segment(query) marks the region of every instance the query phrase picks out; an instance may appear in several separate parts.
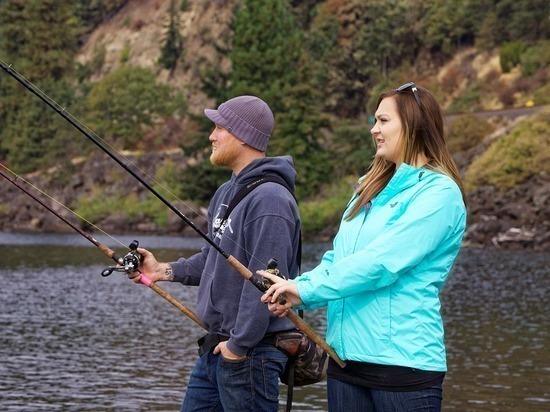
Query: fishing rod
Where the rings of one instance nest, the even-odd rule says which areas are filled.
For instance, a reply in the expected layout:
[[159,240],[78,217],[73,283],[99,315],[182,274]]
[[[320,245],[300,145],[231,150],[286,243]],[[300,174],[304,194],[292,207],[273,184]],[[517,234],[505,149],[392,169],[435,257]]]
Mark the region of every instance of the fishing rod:
[[[97,247],[103,253],[117,264],[117,266],[110,266],[102,271],[101,275],[105,277],[110,275],[114,271],[127,273],[132,273],[136,271],[140,263],[140,254],[136,251],[139,244],[136,239],[129,245],[130,251],[123,257],[118,256],[114,251],[98,241],[90,235],[71,222],[21,185],[15,179],[11,178],[0,169],[0,175],[37,202]],[[178,309],[201,327],[206,329],[196,314],[160,287],[142,272],[139,281],[154,291]]]
[[156,190],[152,186],[108,149],[100,140],[84,128],[82,124],[55,101],[36,88],[33,84],[26,79],[0,59],[0,67],[5,71],[67,121],[91,141],[142,184],[147,189],[182,219],[196,232],[212,245],[213,247],[227,259],[229,255],[213,242],[188,218]]
[[[188,218],[138,174],[133,171],[128,165],[121,160],[104,145],[100,140],[85,129],[78,120],[52,99],[39,90],[30,82],[0,59],[0,66],[11,76],[71,124],[125,170],[129,173],[187,224],[219,253],[223,256],[230,265],[242,276],[262,292],[265,292],[269,287],[265,280],[261,281],[253,275],[251,271],[235,258],[226,252]],[[287,317],[303,332],[321,347],[343,368],[345,364],[331,347],[299,316],[293,310],[289,310]],[[280,302],[284,305],[285,299],[280,297]]]

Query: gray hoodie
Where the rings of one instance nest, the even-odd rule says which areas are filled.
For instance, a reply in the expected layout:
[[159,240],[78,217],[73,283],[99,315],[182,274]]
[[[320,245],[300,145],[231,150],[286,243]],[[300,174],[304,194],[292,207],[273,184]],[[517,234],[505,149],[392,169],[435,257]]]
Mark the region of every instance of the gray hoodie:
[[[238,176],[232,175],[231,179],[219,187],[212,199],[208,209],[208,235],[224,251],[234,257],[253,273],[260,269],[265,269],[269,259],[274,258],[278,261],[278,268],[287,278],[294,278],[298,273],[297,255],[300,232],[300,221],[298,207],[291,193],[282,185],[270,182],[259,185],[236,206],[223,224],[219,225],[232,198],[241,187],[266,174],[279,174],[293,189],[296,175],[291,156],[258,158],[242,170]],[[171,263],[174,273],[174,281],[189,285],[199,285],[196,312],[202,323],[213,333],[218,333],[229,337],[228,348],[237,355],[243,356],[260,342],[264,336],[277,332],[295,328],[292,322],[285,318],[279,318],[271,313],[265,304],[260,301],[262,293],[240,275],[226,260],[223,256],[206,242],[200,252],[187,259],[182,258]]]

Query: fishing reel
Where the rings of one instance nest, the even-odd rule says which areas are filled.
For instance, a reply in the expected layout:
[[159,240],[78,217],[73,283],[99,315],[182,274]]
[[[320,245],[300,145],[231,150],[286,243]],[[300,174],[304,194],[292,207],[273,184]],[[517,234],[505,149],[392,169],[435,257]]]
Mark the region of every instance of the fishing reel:
[[[278,263],[275,258],[271,258],[268,262],[267,266],[266,271],[279,277],[286,280],[287,278],[277,269]],[[263,292],[267,291],[273,283],[269,279],[263,278],[260,282],[262,287],[257,287]],[[279,298],[279,303],[283,305],[286,303],[286,299],[282,297]]]
[[127,274],[135,272],[138,268],[140,264],[142,257],[137,251],[139,244],[138,240],[134,240],[129,246],[130,250],[123,258],[118,259],[119,264],[115,266],[110,266],[102,271],[101,276],[106,277],[112,274],[112,272],[122,272]]
[[[268,262],[266,270],[268,272],[284,279],[286,279],[286,277],[280,273],[279,269],[276,267],[278,267],[278,263],[276,259],[275,258],[271,258]],[[267,286],[266,291],[272,283],[267,279],[263,279],[263,283]]]

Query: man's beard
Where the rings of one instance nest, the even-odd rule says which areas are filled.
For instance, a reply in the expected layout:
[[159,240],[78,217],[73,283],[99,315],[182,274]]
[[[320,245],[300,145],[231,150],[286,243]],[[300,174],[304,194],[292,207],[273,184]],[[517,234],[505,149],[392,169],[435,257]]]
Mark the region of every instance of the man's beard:
[[226,145],[226,146],[222,148],[218,148],[217,150],[212,152],[210,156],[210,161],[212,165],[223,167],[231,167],[239,153],[235,147],[230,145]]

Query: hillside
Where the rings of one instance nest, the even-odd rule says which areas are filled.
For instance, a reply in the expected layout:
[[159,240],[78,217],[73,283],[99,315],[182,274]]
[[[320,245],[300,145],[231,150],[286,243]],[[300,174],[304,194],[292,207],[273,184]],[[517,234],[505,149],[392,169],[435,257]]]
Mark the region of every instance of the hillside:
[[[202,109],[214,104],[200,88],[205,71],[214,66],[229,71],[230,61],[220,50],[231,34],[231,23],[234,6],[239,0],[194,1],[180,14],[180,28],[185,41],[184,58],[174,71],[159,69],[160,43],[164,35],[170,0],[142,0],[132,1],[86,36],[76,59],[80,65],[90,65],[101,52],[102,62],[89,79],[95,82],[122,65],[146,67],[153,71],[159,81],[184,92],[189,114],[202,114]],[[522,121],[540,111],[541,107],[523,109],[531,97],[529,93],[515,92],[513,96],[514,105],[522,109],[518,112],[498,112],[509,108],[503,103],[502,90],[511,89],[520,76],[518,67],[505,74],[501,71],[498,51],[482,52],[471,46],[462,48],[451,58],[442,62],[424,54],[411,70],[413,79],[418,84],[435,90],[444,108],[449,114],[475,81],[488,86],[481,95],[479,104],[484,111],[476,115],[490,122],[495,129],[475,146],[453,153],[461,171],[465,175],[470,165],[486,151],[490,144],[503,138]],[[542,172],[506,191],[487,184],[469,192],[469,221],[464,244],[475,247],[530,248],[550,251],[550,176]],[[24,177],[65,205],[75,205],[81,197],[107,198],[115,192],[133,202],[142,202],[151,197],[139,184],[98,151],[88,158],[74,159],[69,179],[57,168]],[[0,193],[0,231],[71,231],[68,227],[7,182]],[[109,233],[158,233],[190,236],[194,233],[167,210],[166,215],[156,220],[142,213],[98,213],[92,222]],[[155,176],[159,166],[168,160],[180,164],[192,164],[196,160],[186,157],[178,142],[187,139],[187,130],[192,129],[188,118],[181,118],[175,133],[154,151],[137,151],[124,153],[128,160],[136,164],[149,176]],[[177,201],[178,208],[204,228],[204,210],[190,202]],[[336,231],[338,225],[334,224],[308,239],[329,239]],[[447,117],[448,127],[466,114],[455,113]],[[70,213],[55,205],[68,218],[75,219]],[[96,231],[90,224],[83,224],[87,230]],[[358,127],[369,127],[358,119]],[[132,206],[125,204],[126,212]]]
[[[97,81],[105,74],[111,72],[123,64],[148,68],[156,72],[158,80],[171,85],[184,91],[191,111],[202,114],[202,109],[211,102],[199,91],[200,77],[204,70],[213,65],[228,68],[229,60],[216,50],[216,46],[222,39],[230,34],[230,25],[236,0],[192,2],[186,11],[180,12],[180,31],[185,40],[185,63],[178,65],[173,73],[165,69],[159,69],[157,62],[161,52],[159,44],[164,35],[170,4],[169,0],[129,1],[126,6],[115,15],[95,29],[87,38],[76,59],[78,63],[88,64],[99,50],[105,50],[104,61],[101,67],[92,77],[91,81]],[[122,64],[120,56],[128,52],[127,60]]]

